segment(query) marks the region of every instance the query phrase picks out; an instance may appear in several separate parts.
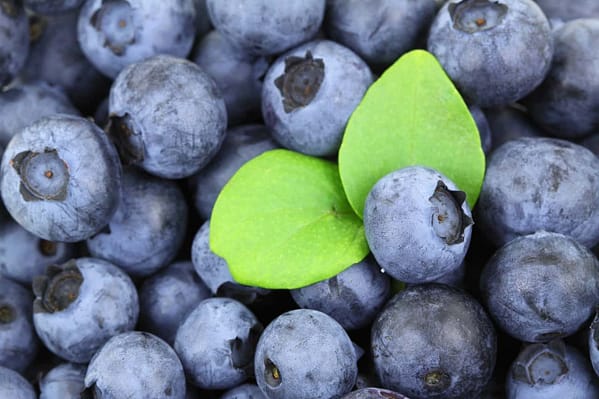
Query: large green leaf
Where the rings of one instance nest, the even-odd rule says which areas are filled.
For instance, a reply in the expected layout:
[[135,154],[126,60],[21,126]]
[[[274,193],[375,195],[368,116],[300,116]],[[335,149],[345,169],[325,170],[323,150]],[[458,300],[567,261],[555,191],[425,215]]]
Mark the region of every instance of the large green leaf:
[[210,244],[212,251],[226,260],[233,277],[240,284],[270,288],[299,288],[331,277],[364,258],[369,251],[365,238],[362,222],[355,214],[347,201],[341,183],[337,166],[333,163],[287,150],[278,149],[264,153],[243,165],[222,190],[216,202],[211,217]]
[[339,166],[342,183],[352,208],[362,217],[365,199],[374,184],[383,176],[395,170],[412,165],[422,165],[436,169],[451,179],[466,195],[471,208],[478,198],[485,172],[485,159],[476,125],[464,101],[434,56],[424,50],[414,50],[401,57],[369,88],[362,101],[349,119],[339,153]]

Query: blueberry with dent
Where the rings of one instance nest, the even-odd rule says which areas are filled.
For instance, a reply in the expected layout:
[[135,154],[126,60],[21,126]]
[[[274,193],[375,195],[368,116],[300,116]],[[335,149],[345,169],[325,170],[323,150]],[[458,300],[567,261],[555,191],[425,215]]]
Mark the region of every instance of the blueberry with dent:
[[80,10],[77,33],[78,40],[82,50],[93,65],[106,76],[114,79],[124,67],[159,54],[166,54],[183,58],[190,52],[196,33],[196,9],[194,0],[175,0],[171,1],[153,0],[86,0]]
[[188,60],[165,55],[159,55],[126,67],[115,80],[110,90],[109,103],[110,122],[107,130],[116,145],[122,160],[125,164],[137,165],[149,173],[163,178],[176,179],[190,176],[206,166],[219,150],[224,139],[227,122],[226,107],[222,96],[215,83],[199,66]]
[[181,362],[172,348],[161,339],[147,332],[129,331],[112,337],[93,357],[88,366],[84,380],[86,388],[82,394],[95,399],[114,399],[118,398],[137,399],[186,399],[186,393],[185,376]]
[[116,150],[103,131],[86,118],[60,114],[45,117],[26,127],[13,137],[6,148],[2,159],[0,185],[2,198],[7,209],[15,221],[35,235],[48,241],[74,242],[86,239],[100,231],[108,222],[116,210],[120,199],[121,181],[121,167]]
[[437,14],[430,28],[427,46],[428,50],[434,54],[456,86],[469,103],[483,107],[505,105],[522,98],[528,94],[542,82],[549,70],[553,54],[553,40],[548,20],[535,2],[531,0],[449,0],[443,5]]
[[439,172],[430,168],[419,166],[411,166],[394,171],[384,176],[373,187],[365,200],[364,219],[365,232],[369,247],[380,266],[393,278],[410,283],[420,283],[433,281],[459,268],[463,261],[469,246],[473,222],[465,193],[459,190],[453,182]]
[[532,344],[525,347],[514,361],[507,374],[506,385],[506,399],[537,399],[558,398],[583,399],[599,397],[599,385],[587,359],[574,348],[564,344],[560,339],[546,344]]
[[33,318],[35,329],[39,337],[49,350],[60,357],[71,362],[80,363],[87,363],[99,348],[112,337],[123,332],[132,330],[137,322],[139,311],[137,291],[131,279],[120,269],[106,261],[92,258],[74,259],[59,266],[49,266],[45,275],[38,276],[34,279],[33,287],[36,298],[33,304]]
[[26,289],[20,285],[6,278],[0,277],[0,367],[6,367],[14,370],[18,372],[23,372],[33,361],[38,351],[39,343],[33,325],[31,304],[33,299],[31,293]]
[[273,136],[282,146],[308,155],[325,156],[337,154],[345,127],[350,116],[373,81],[372,73],[366,63],[351,50],[330,40],[315,40],[297,47],[278,58],[270,67],[265,77],[262,92],[262,112],[265,123],[271,131]]
[[490,314],[501,328],[513,337],[526,342],[547,342],[551,340],[568,336],[579,330],[592,314],[599,298],[599,262],[591,251],[570,237],[561,234],[542,231],[514,239],[497,251],[484,267],[480,280],[481,292]]
[[268,325],[259,340],[254,361],[255,377],[258,385],[268,399],[283,399],[326,398],[340,397],[349,392],[355,384],[358,370],[356,352],[350,338],[342,327],[331,317],[319,311],[308,309],[296,309],[281,314]]
[[81,393],[84,389],[84,380],[87,367],[86,365],[70,363],[61,363],[46,373],[39,381],[40,393],[40,399],[81,399]]

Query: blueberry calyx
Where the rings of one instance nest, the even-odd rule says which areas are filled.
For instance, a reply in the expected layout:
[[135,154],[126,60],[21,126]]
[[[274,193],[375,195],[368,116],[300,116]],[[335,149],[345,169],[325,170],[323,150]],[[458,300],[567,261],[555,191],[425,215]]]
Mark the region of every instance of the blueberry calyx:
[[25,201],[51,200],[60,201],[65,200],[70,176],[67,165],[59,156],[55,149],[45,149],[44,152],[23,151],[18,154],[11,160],[11,164],[18,174],[21,180],[19,190],[22,197]]
[[125,165],[129,165],[141,162],[144,158],[143,151],[143,142],[140,134],[138,133],[133,121],[129,114],[125,113],[123,116],[111,115],[106,130],[111,138],[119,154],[121,160]]
[[565,345],[562,341],[556,340],[546,344],[532,344],[525,348],[516,360],[512,373],[515,379],[531,385],[551,385],[557,383],[569,371],[565,359],[566,350]]
[[72,260],[60,266],[52,265],[47,268],[46,275],[36,276],[33,281],[33,290],[36,297],[34,301],[34,313],[52,313],[66,309],[69,305],[77,299],[80,287],[83,282],[83,277],[74,260]]
[[16,313],[12,306],[8,304],[0,304],[0,325],[12,323],[16,318]]
[[90,19],[90,23],[96,30],[104,35],[104,41],[103,46],[109,48],[115,55],[120,56],[124,54],[127,46],[131,44],[135,43],[135,30],[133,22],[133,15],[131,6],[128,1],[118,0],[104,0],[100,8],[93,13]]
[[38,245],[39,250],[42,255],[47,256],[52,256],[56,255],[57,251],[57,245],[55,242],[42,239],[40,239]]
[[433,194],[429,199],[433,207],[433,212],[431,220],[431,225],[437,236],[443,240],[447,245],[457,244],[464,241],[464,232],[467,227],[473,224],[472,218],[465,214],[461,208],[466,198],[466,194],[462,191],[449,190],[443,182],[439,180]]
[[265,358],[264,362],[265,366],[264,376],[265,378],[265,382],[272,388],[278,387],[281,383],[281,375],[279,370],[275,364],[269,359]]
[[508,6],[501,4],[497,1],[483,0],[464,0],[458,3],[453,3],[449,4],[448,9],[454,28],[469,33],[473,33],[488,30],[500,25],[508,11]]
[[2,8],[2,12],[6,15],[12,18],[16,18],[19,13],[18,11],[18,7],[15,3],[15,0],[1,0],[0,3],[0,7]]
[[449,388],[451,384],[451,378],[448,374],[441,370],[435,370],[427,373],[423,378],[425,385],[429,391],[436,392],[442,392]]
[[285,113],[290,113],[296,109],[308,105],[314,98],[319,90],[325,75],[324,62],[322,58],[313,58],[312,53],[308,50],[305,57],[290,56],[285,59],[285,64],[284,73],[274,80],[274,84],[279,90],[283,99],[283,105]]

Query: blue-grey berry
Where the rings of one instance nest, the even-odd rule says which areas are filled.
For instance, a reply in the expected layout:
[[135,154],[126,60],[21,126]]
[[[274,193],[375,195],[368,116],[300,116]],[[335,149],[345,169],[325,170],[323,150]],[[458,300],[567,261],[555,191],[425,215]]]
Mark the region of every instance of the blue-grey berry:
[[52,369],[40,379],[39,383],[40,391],[40,399],[81,399],[81,394],[85,387],[84,382],[87,367],[86,365],[70,363],[61,363]]
[[227,389],[232,388],[244,382],[252,376],[254,355],[257,341],[263,329],[262,325],[248,308],[238,301],[228,298],[210,298],[202,301],[197,306],[188,316],[177,331],[174,347],[182,363],[188,377],[193,384],[203,389]]
[[459,190],[451,180],[439,172],[430,168],[419,166],[411,166],[391,172],[380,179],[371,190],[366,198],[364,212],[364,222],[365,232],[369,247],[380,266],[393,278],[410,283],[430,282],[459,268],[463,261],[469,246],[473,222],[465,193]]
[[0,87],[5,86],[18,74],[25,64],[29,51],[29,44],[30,40],[28,18],[25,10],[22,1],[8,0],[10,1],[3,1],[0,6]]
[[37,396],[31,384],[22,376],[14,370],[0,366],[0,398],[13,399],[37,399]]
[[368,387],[353,391],[342,397],[341,399],[409,399],[401,394],[396,392],[380,388]]
[[267,398],[256,384],[249,383],[245,383],[229,390],[224,393],[219,399],[267,399]]
[[97,350],[111,337],[134,328],[137,322],[139,311],[137,292],[130,278],[120,269],[106,261],[92,258],[78,258],[59,266],[50,266],[45,275],[36,277],[33,284],[34,293],[36,297],[33,308],[34,312],[33,319],[36,332],[47,348],[52,352],[66,360],[77,363],[84,363],[89,361]]

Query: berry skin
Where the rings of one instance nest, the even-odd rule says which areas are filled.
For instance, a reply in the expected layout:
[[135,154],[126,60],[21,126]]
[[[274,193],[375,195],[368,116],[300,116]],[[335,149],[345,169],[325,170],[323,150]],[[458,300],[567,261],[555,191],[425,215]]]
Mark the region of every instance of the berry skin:
[[0,398],[15,399],[36,399],[37,396],[32,386],[23,376],[11,369],[0,366]]
[[506,105],[524,97],[542,82],[549,69],[553,54],[553,43],[549,21],[533,0],[504,0],[500,2],[489,0],[450,0],[445,3],[439,11],[430,29],[427,47],[429,51],[435,55],[451,79],[469,103],[483,107]]
[[81,399],[81,393],[84,389],[84,382],[87,366],[85,365],[70,363],[62,363],[52,369],[46,374],[42,378],[39,383],[40,389],[40,399]]
[[463,192],[459,191],[453,182],[439,172],[429,168],[418,166],[411,166],[389,173],[380,179],[371,190],[366,198],[364,212],[364,222],[365,232],[369,247],[380,266],[393,278],[409,283],[431,282],[460,268],[469,245],[472,227],[471,213]]

